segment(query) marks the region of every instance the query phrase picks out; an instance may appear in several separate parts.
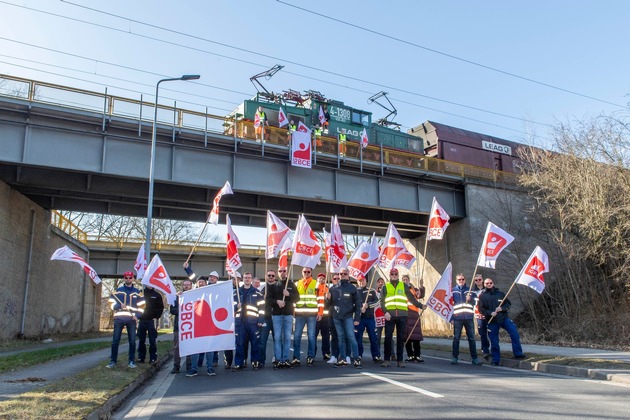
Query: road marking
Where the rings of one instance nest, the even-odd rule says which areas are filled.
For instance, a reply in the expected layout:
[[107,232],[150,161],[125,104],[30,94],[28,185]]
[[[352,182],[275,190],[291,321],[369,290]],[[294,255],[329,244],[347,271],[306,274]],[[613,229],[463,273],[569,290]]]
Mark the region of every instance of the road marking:
[[438,394],[400,382],[378,375],[367,372],[361,372],[361,374],[386,382],[390,383],[397,386],[419,393],[435,398],[444,398],[444,395]]

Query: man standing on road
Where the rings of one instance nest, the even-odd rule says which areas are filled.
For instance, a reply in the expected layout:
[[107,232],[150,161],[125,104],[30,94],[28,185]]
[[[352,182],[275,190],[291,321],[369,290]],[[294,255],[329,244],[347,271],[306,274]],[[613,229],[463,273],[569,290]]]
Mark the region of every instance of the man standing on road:
[[294,305],[299,300],[299,295],[293,282],[287,278],[287,268],[278,268],[278,274],[281,279],[268,289],[266,300],[272,308],[272,318],[275,337],[274,346],[274,352],[275,356],[274,369],[283,368],[291,368],[292,366],[289,360],[291,331],[293,324],[293,319]]
[[128,365],[129,368],[136,368],[135,359],[136,320],[144,310],[144,300],[139,289],[135,288],[133,284],[134,278],[134,274],[130,271],[124,272],[124,285],[120,287],[110,296],[109,301],[114,312],[114,327],[110,361],[106,367],[111,369],[116,366],[118,354],[118,350],[123,328],[127,328],[128,344],[129,342]]
[[146,339],[148,333],[149,343],[149,351],[150,363],[153,364],[157,361],[157,349],[156,340],[158,335],[155,323],[161,317],[164,310],[164,305],[162,295],[153,288],[145,285],[144,293],[145,309],[139,317],[139,321],[137,330],[137,334],[139,343],[138,348],[138,363],[144,363],[146,356]]
[[375,308],[379,306],[379,299],[374,290],[367,287],[367,279],[362,275],[357,279],[359,287],[358,291],[361,298],[361,313],[360,322],[356,329],[355,335],[357,340],[359,357],[362,358],[363,354],[363,334],[366,329],[370,343],[370,347],[372,359],[375,363],[381,363],[382,361],[376,330],[374,312]]
[[477,323],[477,328],[480,338],[482,353],[484,359],[488,361],[490,357],[490,345],[488,337],[488,324],[486,318],[479,311],[478,303],[479,299],[479,295],[483,292],[484,288],[483,283],[483,276],[480,274],[476,274],[474,278],[474,284],[471,289],[474,294],[475,292],[475,305],[474,310]]
[[381,305],[386,320],[385,329],[384,352],[384,362],[380,365],[383,367],[389,367],[392,354],[393,334],[395,328],[397,337],[396,346],[397,365],[400,369],[406,367],[403,361],[404,340],[406,332],[406,326],[408,310],[408,302],[420,309],[426,309],[426,306],[419,302],[406,284],[399,280],[399,270],[393,267],[390,271],[390,281],[382,288]]
[[[172,374],[176,374],[180,372],[181,360],[179,349],[179,296],[184,292],[192,289],[192,281],[186,279],[182,284],[182,291],[179,292],[174,305],[170,305],[170,314],[174,315],[173,328],[173,361],[174,359],[173,367],[170,373]],[[190,370],[190,367],[187,362],[186,371]]]
[[454,334],[452,346],[452,357],[451,364],[458,365],[459,348],[462,329],[465,329],[473,366],[483,364],[478,360],[476,344],[474,336],[474,314],[473,303],[476,296],[469,288],[466,284],[466,280],[462,272],[456,275],[456,286],[452,288],[453,304],[453,312],[451,322],[454,328]]
[[318,312],[316,292],[317,288],[317,282],[311,277],[312,269],[305,266],[302,271],[303,278],[298,281],[297,288],[299,295],[299,300],[295,306],[295,326],[293,348],[293,356],[292,365],[300,365],[302,333],[306,325],[308,342],[306,363],[308,367],[313,365],[316,345],[316,322],[319,317]]
[[[317,276],[317,283],[318,281],[316,296],[317,294],[318,316],[316,324],[316,331],[315,335],[317,340],[318,335],[321,333],[321,349],[324,362],[327,361],[331,358],[330,351],[331,353],[330,344],[330,323],[329,310],[325,308],[325,296],[328,291],[328,288],[326,284],[326,273],[319,273]],[[318,352],[316,347],[315,354]]]
[[232,371],[238,371],[243,369],[244,362],[247,356],[246,350],[246,342],[251,346],[251,358],[253,370],[259,370],[259,344],[260,334],[259,329],[264,321],[264,315],[259,312],[264,304],[264,298],[260,291],[252,286],[252,273],[246,271],[243,275],[243,285],[238,290],[240,303],[235,318],[236,343],[235,362],[235,366],[232,367]]
[[266,361],[266,354],[267,344],[270,333],[272,334],[272,342],[275,343],[275,333],[273,329],[272,314],[271,306],[266,299],[270,289],[274,287],[276,283],[276,272],[273,270],[268,270],[266,274],[266,279],[265,284],[261,287],[265,288],[261,292],[265,298],[264,309],[261,310],[264,320],[260,330],[259,356],[260,364],[259,368],[264,368]]
[[479,295],[479,311],[485,316],[488,321],[489,338],[491,347],[492,365],[499,365],[501,356],[499,341],[499,332],[502,327],[509,335],[511,339],[513,353],[515,359],[525,359],[526,355],[523,353],[517,328],[513,321],[509,318],[508,313],[512,303],[505,297],[505,293],[494,287],[494,281],[490,278],[486,278],[484,281],[485,290]]
[[[359,325],[360,321],[362,304],[360,296],[355,286],[350,283],[349,278],[349,272],[347,268],[342,268],[339,273],[341,280],[338,286],[330,289],[327,295],[327,305],[331,311],[335,327],[338,334],[340,354],[337,363],[334,364],[335,367],[341,367],[347,365],[346,356],[350,352],[354,363],[354,367],[360,369],[362,365],[358,352],[358,347],[354,331],[354,328]],[[349,350],[347,342],[349,342]]]

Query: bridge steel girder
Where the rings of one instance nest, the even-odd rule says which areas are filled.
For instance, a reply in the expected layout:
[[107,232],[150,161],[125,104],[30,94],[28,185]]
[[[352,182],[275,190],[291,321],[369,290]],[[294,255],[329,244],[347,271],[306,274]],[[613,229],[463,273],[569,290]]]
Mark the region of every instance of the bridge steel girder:
[[[261,144],[209,132],[205,144],[203,131],[180,129],[173,143],[172,127],[158,126],[153,217],[203,222],[212,204],[213,197],[227,179],[236,194],[224,196],[221,202],[221,222],[228,213],[235,225],[265,226],[267,210],[271,210],[294,228],[299,214],[304,214],[313,228],[318,230],[329,225],[331,215],[338,215],[344,234],[383,235],[390,220],[394,222],[402,236],[414,239],[425,232],[432,200],[434,195],[453,219],[466,217],[463,178],[390,167],[381,175],[380,167],[360,169],[358,163],[350,160],[338,168],[337,161],[320,155],[311,170],[290,166],[287,147]],[[19,100],[1,99],[0,107],[0,179],[44,208],[139,216],[146,216],[151,130],[146,126],[138,136],[138,121],[112,116],[103,131],[101,127],[102,114],[51,105],[32,105]]]

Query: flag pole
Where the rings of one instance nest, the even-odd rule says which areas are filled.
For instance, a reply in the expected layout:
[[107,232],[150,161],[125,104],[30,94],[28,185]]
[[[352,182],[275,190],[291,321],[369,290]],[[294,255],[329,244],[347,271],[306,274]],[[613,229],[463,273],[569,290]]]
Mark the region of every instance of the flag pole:
[[186,263],[190,263],[189,262],[198,244],[201,239],[202,235],[203,235],[208,224],[208,221],[205,223],[202,230],[193,246],[191,251],[188,256],[186,260]]
[[[424,309],[420,309],[420,310],[418,313],[418,318],[415,323],[411,330],[412,333],[413,332],[418,324],[421,318],[421,316],[424,311]],[[411,336],[411,333],[407,335],[407,338],[403,346],[407,346],[406,345],[409,340]]]
[[[427,232],[425,236],[425,244],[423,256],[423,261],[421,274],[419,277],[418,282],[419,280],[424,278],[425,267],[427,258],[428,240],[429,231],[427,226]],[[417,249],[416,252],[418,252]]]
[[374,280],[374,279],[376,275],[376,270],[373,271],[372,277],[368,286],[368,293],[365,300],[364,304],[368,304],[367,303],[369,296],[369,291],[372,287]]

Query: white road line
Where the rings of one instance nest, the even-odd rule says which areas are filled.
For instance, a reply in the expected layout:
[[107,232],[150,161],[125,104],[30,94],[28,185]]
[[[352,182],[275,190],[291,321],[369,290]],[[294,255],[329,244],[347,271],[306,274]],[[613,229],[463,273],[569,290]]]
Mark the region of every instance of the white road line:
[[385,377],[367,372],[361,372],[361,374],[386,382],[390,383],[397,386],[419,393],[435,398],[444,398],[444,395],[439,394],[435,393],[419,388],[399,382]]
[[116,413],[111,417],[115,420],[124,419],[150,419],[155,412],[163,397],[169,388],[176,375],[171,375],[167,366],[163,366],[161,370],[149,386],[140,395],[133,399],[131,404],[126,405],[132,408],[126,413]]

